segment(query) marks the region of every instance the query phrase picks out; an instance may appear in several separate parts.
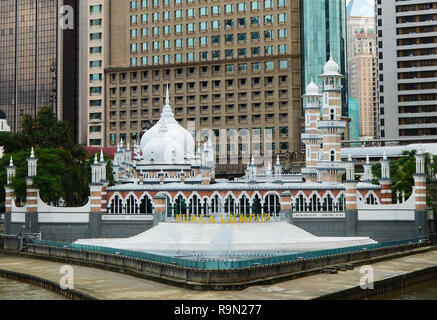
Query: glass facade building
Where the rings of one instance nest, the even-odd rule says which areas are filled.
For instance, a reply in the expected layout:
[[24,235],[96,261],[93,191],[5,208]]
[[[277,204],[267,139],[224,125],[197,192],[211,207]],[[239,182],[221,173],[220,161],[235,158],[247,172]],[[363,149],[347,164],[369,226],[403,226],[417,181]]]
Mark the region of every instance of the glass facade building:
[[346,0],[301,0],[301,24],[302,68],[302,85],[303,91],[313,76],[317,85],[322,89],[322,81],[318,76],[323,73],[323,66],[329,60],[330,54],[340,67],[340,72],[346,77],[343,80],[342,115],[348,116],[347,97],[347,41],[346,10]]
[[[61,36],[58,24],[59,0],[46,0],[42,1],[26,0],[1,0],[0,5],[0,65],[0,109],[5,111],[12,132],[20,131],[22,127],[22,117],[27,114],[35,116],[39,108],[50,105],[61,120],[69,120],[75,133],[77,106],[77,47],[77,28],[69,30],[62,30]],[[74,11],[76,5],[74,0],[63,1],[63,5],[71,5]]]

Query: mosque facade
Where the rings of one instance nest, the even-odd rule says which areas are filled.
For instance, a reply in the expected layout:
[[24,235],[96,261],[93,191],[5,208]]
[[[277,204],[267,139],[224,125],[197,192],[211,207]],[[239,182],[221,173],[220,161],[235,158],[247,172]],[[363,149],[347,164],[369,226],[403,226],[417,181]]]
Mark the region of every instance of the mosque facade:
[[[410,238],[426,235],[428,220],[426,209],[426,181],[423,154],[418,151],[414,189],[411,198],[392,203],[390,172],[387,157],[380,159],[382,176],[378,184],[372,184],[372,166],[368,160],[364,167],[364,181],[355,180],[355,165],[351,158],[346,161],[341,161],[341,135],[347,126],[341,117],[342,76],[337,63],[331,59],[324,65],[322,94],[314,81],[309,84],[303,97],[305,114],[305,131],[302,135],[302,141],[305,145],[306,166],[299,175],[284,173],[279,158],[259,168],[253,156],[244,176],[237,179],[215,179],[216,149],[210,140],[197,143],[191,133],[177,123],[174,117],[168,92],[159,122],[143,135],[140,143],[131,146],[120,141],[114,156],[113,165],[115,185],[110,186],[106,178],[106,164],[102,154],[96,155],[92,168],[92,180],[88,205],[81,208],[56,208],[47,206],[39,197],[39,192],[32,184],[32,177],[36,175],[37,160],[33,154],[28,159],[29,171],[27,201],[25,208],[17,208],[12,190],[6,185],[6,228],[13,231],[20,230],[20,223],[27,231],[38,232],[38,224],[60,224],[65,227],[75,223],[84,225],[84,233],[71,238],[99,237],[103,224],[111,222],[111,230],[122,230],[121,235],[130,234],[126,222],[147,221],[154,225],[164,222],[178,222],[181,217],[206,217],[223,215],[227,217],[256,216],[268,217],[269,221],[285,221],[299,226],[317,235],[365,235],[377,240],[381,239]],[[7,170],[8,182],[16,174],[12,158]],[[114,231],[113,237],[120,237],[120,232]],[[132,228],[131,236],[139,230]]]

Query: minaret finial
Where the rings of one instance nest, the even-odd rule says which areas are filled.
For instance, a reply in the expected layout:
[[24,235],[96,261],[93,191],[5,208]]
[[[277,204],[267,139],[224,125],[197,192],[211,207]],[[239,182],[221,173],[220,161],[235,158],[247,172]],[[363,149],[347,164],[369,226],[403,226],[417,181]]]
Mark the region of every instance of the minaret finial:
[[101,148],[100,157],[100,162],[104,162],[103,148],[102,150]]
[[94,160],[94,164],[97,164],[98,163],[97,158],[97,154],[96,152]]
[[32,146],[31,151],[30,159],[31,158],[35,158],[34,152],[34,148]]
[[169,89],[169,84],[167,84],[166,89],[166,105],[169,105],[170,104]]
[[9,166],[12,167],[14,166],[13,161],[13,159],[11,155],[10,160]]

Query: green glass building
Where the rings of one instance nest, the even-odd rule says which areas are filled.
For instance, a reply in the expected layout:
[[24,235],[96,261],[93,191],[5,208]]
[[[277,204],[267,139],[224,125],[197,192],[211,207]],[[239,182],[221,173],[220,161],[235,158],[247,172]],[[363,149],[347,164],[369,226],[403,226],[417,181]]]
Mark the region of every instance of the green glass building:
[[328,61],[331,54],[340,67],[340,72],[346,77],[343,80],[343,87],[342,112],[344,116],[348,116],[347,81],[347,47],[346,0],[301,0],[301,24],[302,84],[303,92],[311,79],[312,76],[321,90],[323,85],[319,77],[323,72],[323,66]]

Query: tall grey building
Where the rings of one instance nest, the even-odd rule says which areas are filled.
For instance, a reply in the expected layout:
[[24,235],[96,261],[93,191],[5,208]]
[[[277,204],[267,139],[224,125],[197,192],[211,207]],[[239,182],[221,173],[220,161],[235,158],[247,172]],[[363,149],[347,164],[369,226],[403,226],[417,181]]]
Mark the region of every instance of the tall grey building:
[[[12,132],[19,132],[22,128],[22,117],[27,114],[35,116],[40,108],[46,106],[51,106],[60,120],[67,120],[71,123],[74,139],[77,133],[78,91],[77,68],[78,64],[77,7],[78,0],[46,0],[42,1],[26,0],[0,0],[0,109],[5,111]],[[65,20],[74,28],[66,29],[60,29],[59,19],[62,15],[63,10],[62,6],[70,6],[71,21]]]
[[399,139],[404,144],[414,142],[428,142],[437,141],[437,1],[424,0],[420,1],[377,0],[376,7],[378,63],[380,129],[379,133],[381,139]]

